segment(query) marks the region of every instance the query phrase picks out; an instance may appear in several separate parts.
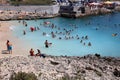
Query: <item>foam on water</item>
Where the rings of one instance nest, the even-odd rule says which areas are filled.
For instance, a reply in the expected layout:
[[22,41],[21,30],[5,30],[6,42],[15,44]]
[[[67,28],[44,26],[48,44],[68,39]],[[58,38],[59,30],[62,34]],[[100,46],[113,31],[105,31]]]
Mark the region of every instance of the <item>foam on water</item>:
[[[15,29],[15,31],[13,33],[14,35],[23,40],[23,42],[27,43],[31,45],[31,48],[37,49],[38,48],[44,53],[52,55],[63,55],[76,56],[80,56],[84,55],[89,54],[99,53],[104,56],[120,56],[120,18],[120,13],[115,13],[117,14],[112,14],[101,16],[97,16],[78,19],[61,18],[59,17],[51,19],[41,19],[36,21],[32,20],[26,21],[28,25],[27,27],[21,25],[22,23],[13,29]],[[73,30],[70,35],[75,37],[77,34],[80,38],[79,40],[75,39],[65,40],[66,39],[59,40],[58,37],[65,37],[62,35],[57,35],[57,37],[56,38],[52,38],[50,34],[53,30],[53,32],[59,31],[57,32],[64,32],[64,28],[68,29],[66,30],[72,30],[73,28],[74,32]],[[46,28],[43,24],[44,21],[48,21],[55,24],[57,27],[57,28],[53,29],[49,27],[48,26],[50,25],[45,25],[47,26]],[[52,47],[51,45],[47,50],[44,46],[45,39],[52,43]],[[40,27],[40,30],[38,30],[34,32],[30,32],[30,29],[29,29],[31,26]],[[89,40],[83,40],[83,41],[81,44],[80,41],[82,36],[85,36],[88,35]],[[89,41],[90,43],[91,41],[92,45],[91,47],[86,45],[84,47],[83,43],[84,41],[87,45]],[[117,36],[113,37],[112,35],[113,33],[117,33]],[[48,34],[45,36],[43,36],[42,33],[45,32]],[[23,30],[27,31],[26,32],[26,35],[23,35]],[[60,26],[60,30],[58,30],[58,26],[59,28]],[[19,22],[17,21],[12,21],[15,22]],[[74,27],[76,24],[76,28]],[[25,46],[25,44],[22,45]]]
[[15,26],[11,26],[8,28],[12,31],[16,30],[15,29]]

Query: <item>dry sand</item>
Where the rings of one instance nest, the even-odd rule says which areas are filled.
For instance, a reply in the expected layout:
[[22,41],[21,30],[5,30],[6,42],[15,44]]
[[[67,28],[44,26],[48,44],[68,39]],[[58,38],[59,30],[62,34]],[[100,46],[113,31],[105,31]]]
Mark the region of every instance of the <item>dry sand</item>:
[[[24,56],[28,56],[29,52],[28,54],[30,47],[26,44],[20,39],[19,39],[12,34],[12,30],[10,28],[12,25],[17,26],[18,24],[17,23],[13,24],[13,22],[7,21],[1,21],[0,24],[1,22],[0,29],[0,58],[3,57],[16,56],[20,55]],[[12,54],[3,54],[3,51],[5,51],[7,47],[6,46],[6,41],[8,40],[12,43],[13,47],[13,51]]]

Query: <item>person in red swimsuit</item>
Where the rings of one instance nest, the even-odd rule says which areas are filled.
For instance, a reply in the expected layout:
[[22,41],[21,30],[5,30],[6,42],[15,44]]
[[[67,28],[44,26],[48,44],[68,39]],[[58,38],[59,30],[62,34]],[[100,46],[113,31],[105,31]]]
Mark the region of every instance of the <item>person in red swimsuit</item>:
[[29,50],[30,56],[34,56],[34,50],[31,48],[30,52]]

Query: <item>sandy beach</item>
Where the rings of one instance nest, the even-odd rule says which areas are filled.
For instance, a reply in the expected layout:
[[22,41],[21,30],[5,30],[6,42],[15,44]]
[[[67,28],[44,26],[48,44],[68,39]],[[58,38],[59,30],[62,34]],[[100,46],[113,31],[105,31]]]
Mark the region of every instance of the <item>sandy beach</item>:
[[[25,46],[23,45],[24,43],[23,42],[12,34],[12,31],[10,27],[13,25],[13,23],[9,21],[3,21],[1,22],[0,23],[1,23],[0,28],[0,47],[1,45],[0,50],[0,59],[2,57],[15,56],[17,55],[18,57],[18,55],[27,56],[28,54],[27,55],[28,49],[21,46]],[[12,54],[6,54],[2,53],[6,50],[6,41],[8,40],[12,43],[13,49],[13,50]],[[15,25],[17,26],[17,24],[14,24]]]

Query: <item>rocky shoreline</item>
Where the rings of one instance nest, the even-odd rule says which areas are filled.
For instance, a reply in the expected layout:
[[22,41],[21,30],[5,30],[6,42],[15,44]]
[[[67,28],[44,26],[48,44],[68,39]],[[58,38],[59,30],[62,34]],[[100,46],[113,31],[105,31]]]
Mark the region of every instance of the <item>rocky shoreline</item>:
[[[64,14],[59,14],[58,8],[60,7],[56,6],[52,7],[54,6],[19,6],[17,7],[13,6],[9,6],[3,7],[5,6],[0,6],[0,11],[1,9],[0,14],[0,19],[1,21],[14,20],[29,20],[38,19],[42,19],[53,18],[58,16],[71,17],[72,15],[70,14],[66,14],[62,13]],[[81,14],[81,11],[79,14],[79,12],[74,15],[73,16],[75,16],[75,18],[83,17],[87,16],[96,15],[106,14],[111,13],[116,11],[120,11],[120,6],[117,6],[116,8],[112,10],[104,8],[90,10],[89,8],[86,8],[86,12],[85,14]],[[56,9],[55,7],[57,7],[57,11]],[[31,9],[28,8],[30,7]]]
[[32,5],[34,6],[30,5],[32,6],[24,6],[20,5],[22,6],[0,6],[0,19],[1,21],[14,20],[28,20],[39,19],[43,18],[41,19],[51,18],[55,17],[59,15],[58,11],[59,9],[57,8],[60,8],[56,5],[46,6],[38,6]]
[[20,72],[20,71],[28,73],[32,72],[33,73],[37,76],[38,80],[119,80],[120,78],[120,57],[102,57],[98,54],[94,54],[96,55],[87,55],[82,57],[78,56],[47,56],[46,58],[38,57],[33,57],[29,56],[27,57],[19,56],[11,57],[1,58],[0,61],[0,80],[9,80],[10,76],[14,73]]
[[26,14],[21,12],[22,13],[20,13],[16,11],[13,12],[9,11],[2,11],[4,12],[0,13],[0,21],[4,21],[15,20],[31,20],[40,19],[44,19],[53,18],[59,15],[60,14],[52,14],[42,15],[38,13],[32,13],[30,12]]

